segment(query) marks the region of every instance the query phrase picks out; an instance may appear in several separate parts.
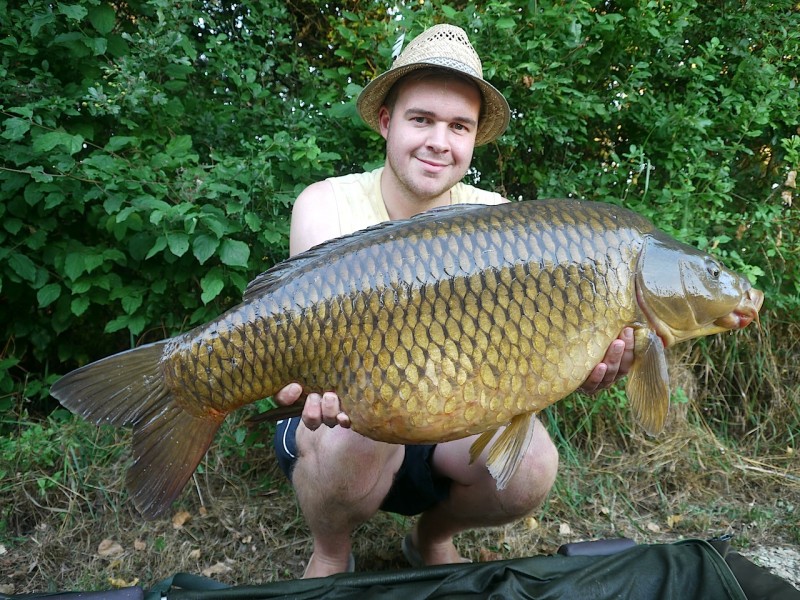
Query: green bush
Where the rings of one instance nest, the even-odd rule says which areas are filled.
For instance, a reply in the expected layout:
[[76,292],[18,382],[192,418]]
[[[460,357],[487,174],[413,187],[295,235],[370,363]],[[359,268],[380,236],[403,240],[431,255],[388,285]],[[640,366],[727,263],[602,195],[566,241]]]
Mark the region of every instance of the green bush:
[[0,67],[0,223],[0,411],[18,411],[23,398],[45,413],[54,407],[45,390],[57,375],[107,354],[176,333],[212,318],[238,301],[248,280],[286,256],[291,201],[305,185],[321,178],[380,164],[382,141],[358,121],[353,102],[362,85],[389,66],[392,44],[403,30],[409,39],[433,23],[448,21],[466,28],[482,57],[487,78],[504,91],[513,109],[512,127],[499,141],[477,151],[470,179],[514,198],[585,197],[624,204],[649,216],[670,233],[715,253],[767,291],[767,310],[782,318],[800,309],[795,175],[800,163],[800,141],[797,75],[800,71],[800,11],[795,3],[652,1],[421,2],[402,5],[269,0],[241,5],[174,3],[165,0],[8,3],[0,0],[5,26]]

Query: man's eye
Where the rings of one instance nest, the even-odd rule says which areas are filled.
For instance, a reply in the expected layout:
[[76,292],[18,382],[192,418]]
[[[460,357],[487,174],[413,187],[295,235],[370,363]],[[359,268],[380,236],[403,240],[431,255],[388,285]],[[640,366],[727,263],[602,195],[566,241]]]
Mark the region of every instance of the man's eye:
[[419,116],[413,118],[413,121],[420,124],[424,124],[427,120],[426,117]]
[[455,123],[453,126],[454,129],[458,131],[466,131],[466,127],[463,124],[459,123]]

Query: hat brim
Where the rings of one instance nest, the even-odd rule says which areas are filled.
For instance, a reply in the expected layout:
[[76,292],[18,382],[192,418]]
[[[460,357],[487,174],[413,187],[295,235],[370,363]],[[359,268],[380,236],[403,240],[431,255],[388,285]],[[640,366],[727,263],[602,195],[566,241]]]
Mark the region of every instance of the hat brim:
[[475,143],[476,147],[492,142],[504,132],[510,121],[510,108],[504,96],[493,86],[481,78],[472,76],[459,69],[452,68],[435,62],[416,62],[391,69],[372,80],[361,92],[357,100],[357,111],[366,124],[376,132],[380,132],[378,116],[387,94],[393,85],[402,77],[416,70],[433,67],[449,70],[458,75],[470,78],[479,88],[482,98],[482,103]]

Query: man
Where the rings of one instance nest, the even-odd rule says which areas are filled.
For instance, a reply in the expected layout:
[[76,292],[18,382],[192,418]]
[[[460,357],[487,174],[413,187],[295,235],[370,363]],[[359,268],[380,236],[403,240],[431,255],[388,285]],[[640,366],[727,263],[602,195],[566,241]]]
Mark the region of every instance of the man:
[[[554,482],[558,464],[558,454],[544,427],[537,423],[532,440],[522,462],[506,488],[500,491],[485,465],[486,453],[470,466],[468,450],[474,437],[430,446],[402,446],[373,441],[350,430],[348,417],[341,411],[335,391],[308,395],[302,418],[280,422],[274,443],[282,466],[291,479],[315,544],[303,577],[324,576],[353,569],[351,533],[380,509],[420,517],[401,545],[408,561],[415,566],[463,562],[453,543],[454,534],[470,528],[500,525],[522,518],[542,504]],[[391,69],[368,84],[358,98],[358,111],[367,124],[386,139],[385,167],[372,172],[330,179],[312,184],[299,195],[293,208],[289,253],[296,254],[329,239],[384,221],[406,218],[435,207],[457,203],[497,204],[508,201],[500,196],[460,183],[471,163],[473,147],[493,141],[507,128],[510,112],[506,101],[499,91],[483,80],[481,63],[463,30],[449,25],[438,25],[423,32],[398,56]],[[633,346],[632,331],[627,328],[609,348],[603,362],[594,369],[582,388],[589,392],[609,385],[631,366]],[[275,396],[284,405],[297,401],[303,392],[299,384],[290,384]]]

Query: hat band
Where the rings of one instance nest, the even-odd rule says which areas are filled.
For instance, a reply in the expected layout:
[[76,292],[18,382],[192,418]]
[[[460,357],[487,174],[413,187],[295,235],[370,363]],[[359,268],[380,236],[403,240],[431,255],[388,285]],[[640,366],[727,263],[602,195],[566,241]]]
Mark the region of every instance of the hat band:
[[448,57],[431,57],[423,59],[422,63],[435,65],[459,71],[478,79],[483,79],[482,74],[466,64]]

